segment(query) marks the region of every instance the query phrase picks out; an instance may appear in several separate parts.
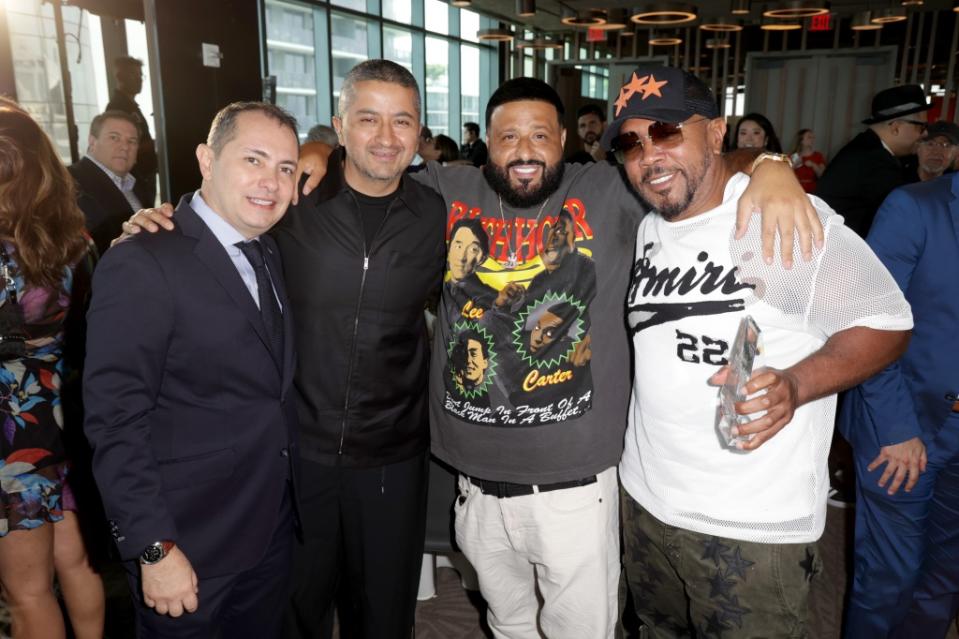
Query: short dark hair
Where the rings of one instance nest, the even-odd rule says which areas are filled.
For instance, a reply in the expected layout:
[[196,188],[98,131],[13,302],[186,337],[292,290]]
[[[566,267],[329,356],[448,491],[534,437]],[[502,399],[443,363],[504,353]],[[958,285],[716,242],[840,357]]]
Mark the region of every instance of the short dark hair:
[[237,117],[242,113],[255,112],[261,113],[284,127],[289,128],[298,141],[297,123],[296,118],[279,106],[264,102],[250,102],[234,102],[221,109],[216,115],[211,125],[207,139],[206,144],[213,149],[215,155],[219,155],[220,151],[235,135]]
[[489,128],[492,114],[499,106],[512,102],[530,100],[547,102],[556,109],[559,122],[562,126],[565,110],[563,104],[558,94],[552,86],[540,80],[527,77],[518,77],[503,83],[493,94],[488,101],[485,114],[487,128]]
[[478,123],[472,122],[468,122],[463,125],[463,128],[470,132],[470,133],[474,135],[479,136],[480,132],[480,128]]
[[489,255],[489,237],[485,229],[482,224],[481,218],[476,217],[474,218],[462,218],[456,221],[452,227],[449,236],[451,240],[460,228],[466,228],[471,231],[476,238],[482,251],[484,261]]
[[422,111],[418,84],[412,73],[404,67],[394,62],[384,59],[371,59],[357,64],[348,72],[343,81],[337,106],[338,114],[342,117],[348,109],[355,96],[355,83],[369,81],[379,81],[399,85],[413,90],[415,107],[418,118]]
[[119,56],[113,60],[114,68],[118,70],[128,68],[136,67],[141,70],[144,63],[140,60],[130,56]]
[[595,104],[586,104],[578,109],[576,116],[577,120],[581,117],[591,114],[596,115],[602,122],[606,122],[606,115],[605,111]]
[[131,124],[137,130],[138,138],[140,134],[139,124],[135,118],[130,114],[121,110],[112,109],[104,112],[94,117],[90,124],[90,137],[99,138],[100,132],[103,125],[107,120],[112,119],[122,120]]
[[421,140],[428,141],[433,139],[433,134],[430,128],[426,125],[422,125],[420,130],[420,134],[419,136]]
[[435,147],[440,153],[438,160],[441,163],[455,161],[459,159],[459,147],[453,139],[443,134],[438,134],[433,139],[433,143]]

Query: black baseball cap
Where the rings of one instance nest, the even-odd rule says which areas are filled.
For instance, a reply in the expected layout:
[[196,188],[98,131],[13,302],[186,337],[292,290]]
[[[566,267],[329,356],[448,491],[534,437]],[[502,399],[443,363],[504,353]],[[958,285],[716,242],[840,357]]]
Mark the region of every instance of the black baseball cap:
[[937,121],[927,126],[924,139],[931,140],[937,137],[945,137],[951,144],[955,145],[959,144],[959,126],[951,122],[943,121]]
[[623,122],[630,119],[639,118],[671,123],[682,122],[697,114],[712,119],[720,116],[718,106],[710,89],[696,76],[680,68],[655,65],[643,65],[636,68],[621,88],[613,110],[614,119],[607,127],[601,139],[601,147],[608,152],[612,140],[618,136]]

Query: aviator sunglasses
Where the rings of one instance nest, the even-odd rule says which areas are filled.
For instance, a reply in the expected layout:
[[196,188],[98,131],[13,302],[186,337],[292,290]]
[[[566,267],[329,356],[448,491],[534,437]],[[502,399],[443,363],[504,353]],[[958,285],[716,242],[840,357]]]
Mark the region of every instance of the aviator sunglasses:
[[669,149],[680,145],[683,141],[682,128],[686,125],[708,120],[704,117],[696,120],[678,123],[670,123],[658,121],[654,122],[649,126],[647,135],[641,136],[634,132],[626,132],[615,137],[611,142],[611,149],[616,159],[621,164],[625,164],[629,160],[633,160],[643,152],[647,142],[661,149]]

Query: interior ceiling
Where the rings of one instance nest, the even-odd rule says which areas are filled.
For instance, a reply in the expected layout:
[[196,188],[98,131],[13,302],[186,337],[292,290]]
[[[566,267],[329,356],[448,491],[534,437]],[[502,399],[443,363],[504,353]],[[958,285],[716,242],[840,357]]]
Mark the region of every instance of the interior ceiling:
[[[472,0],[474,9],[507,22],[523,26],[528,30],[538,31],[548,34],[572,33],[578,29],[560,23],[563,7],[574,10],[624,8],[629,9],[646,4],[638,0],[603,0],[600,4],[594,0],[536,0],[536,15],[528,18],[516,17],[516,0]],[[900,5],[899,1],[879,0],[875,1],[859,0],[834,0],[830,3],[832,13],[846,17],[865,10],[876,10]],[[706,0],[700,2],[688,3],[697,7],[700,18],[720,16],[733,17],[729,12],[731,5],[730,0]],[[763,7],[779,4],[775,2],[759,2],[753,1],[751,15],[741,16],[744,25],[759,24]],[[919,10],[952,9],[952,0],[927,0]],[[679,25],[685,27],[698,22]]]

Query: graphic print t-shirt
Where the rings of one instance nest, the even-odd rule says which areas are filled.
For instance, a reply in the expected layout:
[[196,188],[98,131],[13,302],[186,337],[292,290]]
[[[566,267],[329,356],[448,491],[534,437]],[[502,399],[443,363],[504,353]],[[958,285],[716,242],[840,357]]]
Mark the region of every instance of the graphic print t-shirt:
[[835,395],[799,406],[789,424],[758,449],[746,453],[725,448],[716,430],[717,388],[706,382],[725,363],[741,319],[749,314],[761,329],[762,351],[754,363],[754,372],[764,366],[785,369],[819,349],[832,334],[856,326],[885,330],[904,330],[912,327],[910,308],[890,274],[869,249],[821,199],[811,197],[825,229],[825,245],[809,263],[798,259],[791,270],[782,269],[779,254],[769,267],[761,260],[760,219],[755,215],[743,240],[733,240],[737,200],[748,184],[748,177],[738,173],[728,181],[721,206],[693,218],[670,223],[651,213],[639,227],[632,281],[627,299],[627,316],[635,354],[635,379],[620,478],[628,493],[656,518],[670,525],[722,537],[768,543],[811,543],[822,534],[828,486],[826,462],[833,427]]
[[430,391],[433,452],[460,471],[480,478],[527,483],[547,483],[585,477],[616,464],[621,453],[629,385],[628,345],[622,313],[637,225],[643,209],[626,187],[617,169],[607,164],[567,165],[561,186],[545,203],[521,210],[500,201],[479,170],[471,167],[439,167],[432,163],[416,176],[442,193],[449,207],[447,226],[448,260],[433,347]]

